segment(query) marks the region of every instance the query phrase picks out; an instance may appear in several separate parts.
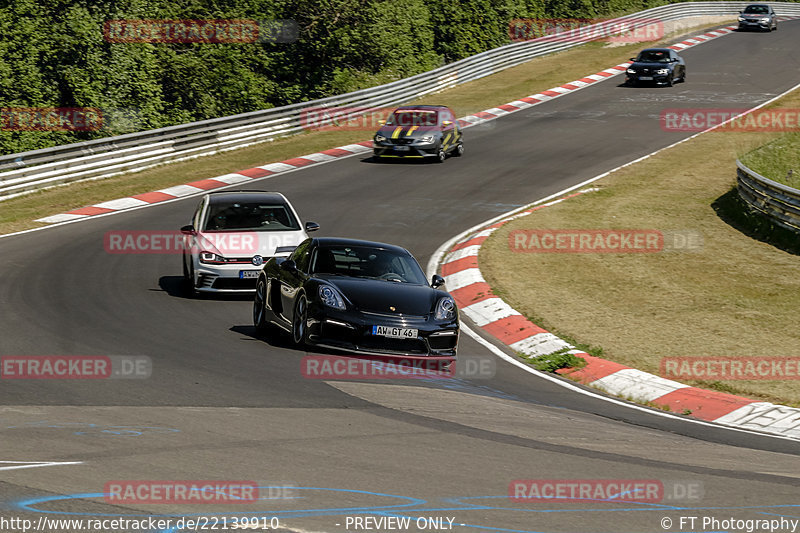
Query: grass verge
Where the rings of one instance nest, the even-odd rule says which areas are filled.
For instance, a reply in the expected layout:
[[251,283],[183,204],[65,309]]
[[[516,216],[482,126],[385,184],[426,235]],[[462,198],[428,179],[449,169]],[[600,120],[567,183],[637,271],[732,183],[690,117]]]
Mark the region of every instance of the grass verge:
[[[800,332],[796,326],[797,296],[800,292],[800,244],[796,235],[781,232],[744,213],[735,191],[735,159],[781,137],[778,133],[714,131],[664,151],[644,161],[617,171],[592,185],[601,190],[581,195],[508,223],[491,235],[480,251],[480,265],[487,282],[498,289],[509,304],[541,326],[585,344],[602,347],[605,358],[659,375],[661,359],[667,357],[733,356],[799,356]],[[522,229],[579,229],[629,229],[690,230],[702,234],[703,245],[695,251],[627,254],[591,253],[521,253],[512,251],[508,233]],[[800,388],[797,381],[685,381],[692,385],[800,407]],[[797,108],[800,104],[800,91],[795,91],[770,107]]]
[[800,190],[800,132],[793,132],[782,135],[778,138],[759,147],[744,155],[741,159],[745,165],[767,178]]
[[[338,131],[312,132],[285,138],[245,148],[183,162],[167,164],[144,171],[101,180],[72,184],[0,202],[0,235],[44,225],[35,221],[36,219],[105,201],[208,178],[307,154],[342,145],[370,139],[374,131]],[[504,104],[576,79],[625,61],[639,49],[674,40],[678,33],[672,33],[657,41],[632,43],[621,46],[607,46],[603,43],[595,42],[567,51],[537,58],[527,63],[428,97],[415,103],[435,103],[450,106],[461,116]],[[691,33],[709,26],[708,23],[681,28],[681,33]]]

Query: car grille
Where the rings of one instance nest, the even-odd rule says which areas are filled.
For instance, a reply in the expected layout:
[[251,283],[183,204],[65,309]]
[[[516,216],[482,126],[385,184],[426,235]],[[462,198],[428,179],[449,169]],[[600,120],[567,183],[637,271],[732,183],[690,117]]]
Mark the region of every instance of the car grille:
[[217,278],[214,282],[212,286],[214,289],[225,290],[240,290],[255,289],[257,281],[257,279]]
[[450,350],[455,348],[458,336],[454,335],[432,335],[428,337],[428,342],[430,346],[431,350]]
[[423,354],[428,354],[428,349],[423,339],[393,339],[368,335],[361,338],[359,342],[359,347],[366,350],[393,352],[396,353]]
[[383,313],[366,311],[362,311],[363,314],[367,316],[374,316],[383,318],[400,319],[415,319],[424,320],[428,317],[424,315],[414,315],[395,313]]

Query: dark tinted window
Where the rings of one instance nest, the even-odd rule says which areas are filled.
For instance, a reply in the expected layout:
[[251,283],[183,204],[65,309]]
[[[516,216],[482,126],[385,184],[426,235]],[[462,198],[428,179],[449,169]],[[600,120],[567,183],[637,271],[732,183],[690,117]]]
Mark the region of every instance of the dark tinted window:
[[750,14],[768,14],[769,10],[768,6],[760,5],[752,5],[745,8],[744,12]]
[[640,53],[636,61],[647,62],[667,62],[669,55],[666,51],[645,50]]
[[310,256],[312,239],[308,239],[301,243],[292,253],[289,258],[294,261],[297,268],[303,272],[308,272],[309,260]]
[[436,126],[438,123],[438,112],[434,110],[396,110],[389,118],[386,124],[390,126]]
[[388,281],[422,284],[426,283],[425,276],[416,260],[408,254],[377,248],[358,246],[321,246],[317,250],[312,261],[311,272],[315,274],[332,274],[348,276],[381,279]]
[[208,231],[280,231],[299,230],[300,226],[292,213],[285,204],[270,202],[262,202],[252,201],[231,203],[223,202],[215,202],[210,205],[203,230]]

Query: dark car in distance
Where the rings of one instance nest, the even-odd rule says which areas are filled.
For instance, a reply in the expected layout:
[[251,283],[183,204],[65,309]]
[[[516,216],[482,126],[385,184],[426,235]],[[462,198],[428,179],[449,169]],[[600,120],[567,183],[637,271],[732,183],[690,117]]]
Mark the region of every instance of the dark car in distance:
[[631,58],[632,63],[626,70],[626,85],[636,85],[642,82],[660,84],[671,86],[677,81],[686,82],[686,68],[684,60],[674,50],[667,48],[653,48],[642,50],[636,58]]
[[448,155],[461,156],[464,151],[461,129],[453,111],[446,106],[432,105],[419,105],[417,106],[406,106],[395,109],[375,135],[373,141],[373,154],[376,159],[385,158],[406,158],[431,159],[443,163]]
[[738,30],[743,31],[753,29],[764,31],[768,31],[777,30],[777,16],[771,6],[764,4],[751,4],[739,13],[738,22]]
[[459,332],[458,312],[454,299],[441,288],[445,280],[436,274],[429,284],[416,259],[404,248],[388,244],[360,240],[329,238],[310,238],[301,243],[288,258],[272,258],[265,264],[257,282],[253,310],[254,325],[259,334],[267,336],[274,325],[289,333],[297,346],[310,345],[372,355],[434,357],[455,357]]

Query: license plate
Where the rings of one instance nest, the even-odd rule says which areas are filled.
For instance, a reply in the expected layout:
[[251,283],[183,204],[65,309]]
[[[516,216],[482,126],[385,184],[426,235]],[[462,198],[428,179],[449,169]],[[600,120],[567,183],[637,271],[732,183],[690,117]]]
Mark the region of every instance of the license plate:
[[240,271],[239,274],[239,278],[242,279],[257,279],[260,271]]
[[410,147],[406,146],[396,146],[393,148],[397,151],[408,151]]
[[653,77],[651,76],[640,76],[639,79],[645,81],[649,81],[653,80]]
[[390,338],[405,339],[418,339],[418,329],[405,328],[385,326],[376,326],[378,325],[372,327],[372,335],[378,336],[382,336]]

